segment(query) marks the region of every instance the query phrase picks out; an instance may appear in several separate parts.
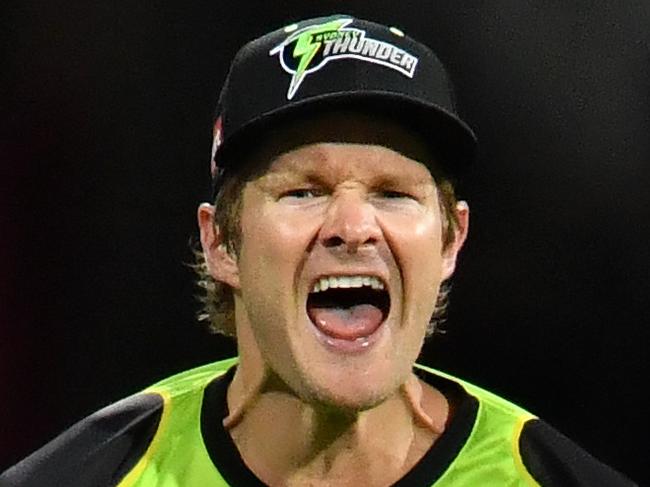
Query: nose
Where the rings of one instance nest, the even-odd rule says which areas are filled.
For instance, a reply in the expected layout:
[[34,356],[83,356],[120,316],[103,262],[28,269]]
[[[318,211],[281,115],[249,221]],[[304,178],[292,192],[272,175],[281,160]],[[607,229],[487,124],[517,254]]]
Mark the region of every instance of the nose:
[[357,191],[346,191],[333,197],[318,237],[324,247],[340,249],[350,253],[355,253],[361,248],[375,245],[381,237],[381,230],[377,222],[375,208],[365,199],[364,195]]

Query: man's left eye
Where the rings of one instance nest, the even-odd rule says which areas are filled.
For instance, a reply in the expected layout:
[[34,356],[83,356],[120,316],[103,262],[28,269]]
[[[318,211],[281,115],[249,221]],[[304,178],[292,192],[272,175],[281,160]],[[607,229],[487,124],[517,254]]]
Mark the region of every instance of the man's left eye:
[[387,191],[382,191],[379,193],[381,197],[391,199],[403,199],[401,198],[415,199],[413,195],[399,191],[389,190],[385,190]]

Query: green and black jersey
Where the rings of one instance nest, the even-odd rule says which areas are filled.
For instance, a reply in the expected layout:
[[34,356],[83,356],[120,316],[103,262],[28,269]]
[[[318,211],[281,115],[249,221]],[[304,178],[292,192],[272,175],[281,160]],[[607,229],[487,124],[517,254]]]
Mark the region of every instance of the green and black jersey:
[[[226,392],[235,370],[237,359],[228,359],[178,374],[89,416],[24,460],[0,475],[0,486],[61,486],[178,487],[239,486],[250,487],[264,484],[247,468],[221,420],[228,415]],[[592,457],[548,425],[522,409],[484,390],[448,375],[423,366],[416,366],[418,376],[445,394],[454,405],[454,415],[445,432],[416,465],[395,485],[428,487],[501,486],[578,486],[601,487],[633,486],[632,482]]]

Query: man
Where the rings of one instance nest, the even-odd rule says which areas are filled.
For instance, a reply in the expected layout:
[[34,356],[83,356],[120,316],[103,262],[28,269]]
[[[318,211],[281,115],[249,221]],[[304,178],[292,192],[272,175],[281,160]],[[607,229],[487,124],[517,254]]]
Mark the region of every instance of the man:
[[239,486],[322,486],[633,485],[629,481],[590,456],[553,429],[519,407],[454,377],[414,364],[427,334],[431,333],[445,303],[446,289],[468,230],[469,205],[455,199],[452,181],[473,156],[475,135],[456,113],[446,72],[430,50],[397,30],[343,15],[309,20],[282,28],[244,46],[235,59],[220,98],[214,130],[213,165],[214,205],[205,203],[197,210],[202,243],[197,266],[205,290],[205,316],[216,331],[236,336],[239,356],[176,375],[89,417],[1,476],[2,485]]

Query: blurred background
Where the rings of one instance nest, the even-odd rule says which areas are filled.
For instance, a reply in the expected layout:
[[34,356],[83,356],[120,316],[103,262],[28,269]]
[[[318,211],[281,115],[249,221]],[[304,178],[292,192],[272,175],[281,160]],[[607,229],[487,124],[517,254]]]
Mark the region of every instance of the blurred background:
[[650,481],[644,462],[648,429],[642,392],[648,384],[650,257],[647,240],[650,212],[650,4],[642,1],[494,1],[440,0],[435,2],[173,1],[49,2],[21,1],[3,2],[0,143],[0,472],[90,412],[184,368],[233,355],[234,343],[208,334],[195,319],[196,305],[189,242],[195,231],[195,207],[207,197],[213,108],[236,48],[249,39],[307,16],[344,12],[397,27],[432,47],[449,69],[457,86],[459,109],[481,139],[479,157],[460,190],[472,208],[470,236],[455,278],[447,331],[427,344],[420,361],[463,377],[513,400],[545,419],[601,459],[641,483]]

